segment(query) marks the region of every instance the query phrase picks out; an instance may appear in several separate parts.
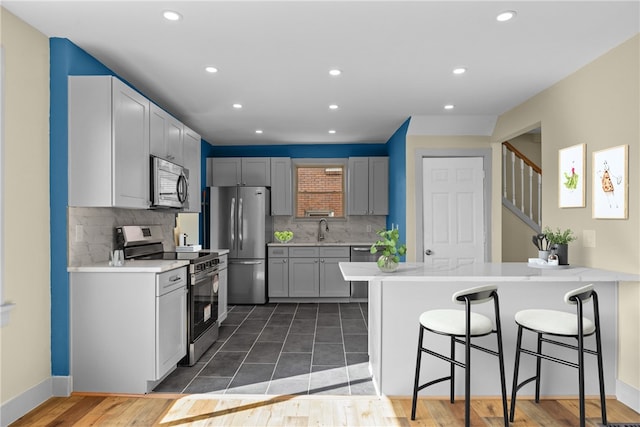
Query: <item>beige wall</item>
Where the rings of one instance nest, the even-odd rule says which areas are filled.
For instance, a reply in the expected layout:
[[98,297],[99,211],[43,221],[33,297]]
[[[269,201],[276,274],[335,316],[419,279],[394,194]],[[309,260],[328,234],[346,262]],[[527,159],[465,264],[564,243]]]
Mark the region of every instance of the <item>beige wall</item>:
[[49,39],[4,9],[0,8],[1,43],[4,49],[4,152],[2,196],[4,200],[4,264],[3,278],[5,298],[17,304],[11,313],[9,324],[0,329],[0,402],[3,403],[51,377],[50,305],[49,188]]
[[[542,131],[543,206],[542,211],[543,225],[573,229],[579,239],[570,245],[569,263],[640,274],[640,198],[638,194],[640,159],[640,66],[640,36],[636,36],[586,66],[580,70],[500,117],[491,141],[500,142],[519,134],[536,123],[541,123]],[[592,187],[591,178],[592,152],[624,144],[629,144],[629,220],[612,220],[592,219]],[[640,285],[636,283],[625,283],[620,286],[619,301],[619,330],[620,338],[618,379],[636,388],[640,388],[640,315]],[[579,143],[586,144],[587,153],[586,208],[558,209],[558,150]],[[594,230],[596,234],[596,248],[584,248],[582,236],[583,230]]]

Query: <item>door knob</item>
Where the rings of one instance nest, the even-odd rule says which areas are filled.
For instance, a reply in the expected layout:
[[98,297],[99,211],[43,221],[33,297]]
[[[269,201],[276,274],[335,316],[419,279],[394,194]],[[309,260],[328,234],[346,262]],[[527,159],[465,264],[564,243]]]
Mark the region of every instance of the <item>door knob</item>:
[[433,252],[431,251],[433,250],[427,249],[425,252],[426,255],[428,256],[432,255]]

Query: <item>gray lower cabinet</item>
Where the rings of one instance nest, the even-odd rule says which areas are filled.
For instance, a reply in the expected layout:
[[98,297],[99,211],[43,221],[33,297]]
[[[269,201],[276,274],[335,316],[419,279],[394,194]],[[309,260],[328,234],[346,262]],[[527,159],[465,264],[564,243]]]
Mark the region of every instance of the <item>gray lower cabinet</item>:
[[288,248],[284,247],[270,247],[268,250],[268,295],[270,298],[289,297],[289,271]]
[[74,272],[70,274],[70,289],[71,375],[74,392],[129,393],[142,394],[150,392],[157,383],[175,368],[177,364],[186,354],[186,315],[187,275],[185,267],[160,273],[130,271],[125,266],[118,272]]
[[292,246],[290,247],[269,247],[269,268],[268,277],[269,297],[274,298],[290,297],[294,298],[345,297],[350,297],[350,282],[344,280],[339,269],[338,262],[349,262],[350,247],[335,246]]
[[319,297],[320,281],[319,275],[320,269],[319,262],[319,258],[289,258],[289,297]]
[[320,297],[350,297],[350,282],[344,280],[338,264],[340,262],[350,262],[350,257],[344,257],[340,258],[320,258]]

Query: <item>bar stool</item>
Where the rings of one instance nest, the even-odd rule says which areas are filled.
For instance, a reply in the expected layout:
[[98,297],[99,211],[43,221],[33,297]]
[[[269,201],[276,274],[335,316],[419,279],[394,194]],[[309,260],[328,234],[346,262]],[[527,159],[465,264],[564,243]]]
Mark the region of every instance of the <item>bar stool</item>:
[[[417,395],[420,390],[443,381],[450,380],[450,402],[454,404],[455,365],[465,369],[465,426],[468,427],[470,422],[470,384],[471,348],[483,351],[498,357],[499,363],[502,397],[504,420],[505,427],[509,426],[506,393],[506,387],[499,308],[497,289],[496,285],[486,285],[464,290],[454,293],[452,297],[453,303],[465,304],[465,310],[440,309],[427,311],[421,314],[419,318],[420,325],[415,376],[414,382],[411,419],[415,420],[417,400]],[[423,352],[448,362],[450,366],[450,372],[447,376],[419,385],[419,379],[421,360]],[[424,330],[450,337],[450,356],[443,355],[423,347]],[[491,299],[494,303],[495,330],[492,320],[488,317],[471,311],[471,304],[488,303]],[[471,343],[471,338],[490,335],[496,333],[498,352]],[[460,362],[455,359],[455,343],[464,344],[465,350],[465,363]]]
[[[584,357],[585,353],[597,356],[599,382],[602,419],[602,424],[607,426],[601,339],[599,316],[598,297],[591,284],[566,293],[564,297],[565,303],[577,306],[577,314],[554,310],[532,309],[520,311],[515,314],[515,321],[518,325],[517,343],[515,359],[513,385],[510,412],[510,421],[514,421],[516,398],[517,391],[529,382],[535,380],[535,402],[539,403],[540,388],[541,358],[578,369],[580,426],[585,427],[584,384],[585,380]],[[572,362],[542,353],[542,346],[543,342],[578,351],[578,363]],[[521,352],[536,357],[536,371],[535,375],[518,384],[518,375]],[[537,334],[537,352],[522,348],[522,336],[523,328]],[[594,322],[583,316],[583,305],[591,298],[593,305]],[[595,334],[596,351],[584,348],[584,337]],[[577,339],[577,346],[545,337],[546,336],[568,337]]]

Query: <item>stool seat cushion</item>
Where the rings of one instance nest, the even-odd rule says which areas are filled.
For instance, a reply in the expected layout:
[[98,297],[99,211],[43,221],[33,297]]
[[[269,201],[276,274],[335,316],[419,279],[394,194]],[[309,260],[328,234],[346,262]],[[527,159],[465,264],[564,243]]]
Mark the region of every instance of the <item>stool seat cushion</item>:
[[[461,310],[442,309],[440,310],[432,310],[422,313],[419,318],[420,323],[426,328],[434,332],[439,333],[456,336],[465,336],[466,332],[466,316],[465,311]],[[470,335],[473,336],[485,335],[493,331],[493,326],[492,322],[487,316],[472,312],[471,315],[471,328]]]
[[[515,313],[515,319],[516,323],[526,328],[539,332],[558,335],[569,336],[578,336],[578,330],[577,315],[570,313],[561,311],[540,309],[529,309]],[[586,335],[592,334],[595,330],[595,326],[594,322],[587,318],[583,317],[583,334]]]

